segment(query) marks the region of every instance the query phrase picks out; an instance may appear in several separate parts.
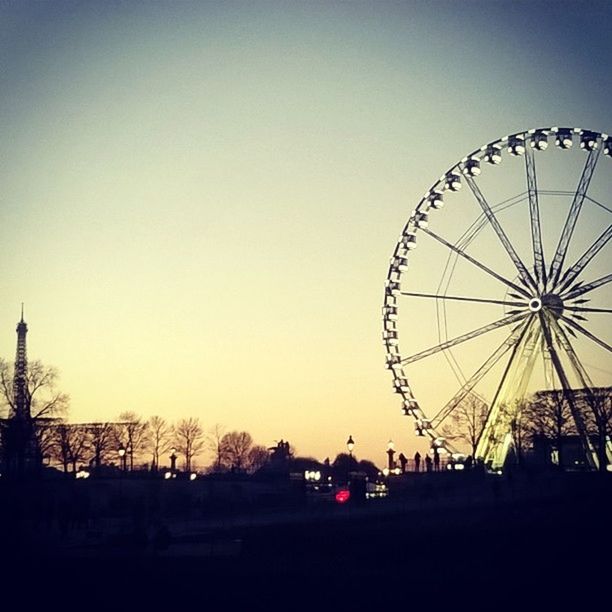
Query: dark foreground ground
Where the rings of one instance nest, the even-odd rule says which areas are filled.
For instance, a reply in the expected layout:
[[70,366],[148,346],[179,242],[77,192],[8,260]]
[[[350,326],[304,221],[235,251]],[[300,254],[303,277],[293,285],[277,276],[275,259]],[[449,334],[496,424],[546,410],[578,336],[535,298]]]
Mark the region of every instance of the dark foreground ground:
[[570,475],[549,488],[545,480],[509,486],[486,483],[482,496],[475,487],[468,494],[447,496],[430,487],[426,496],[415,500],[410,491],[398,490],[385,500],[372,500],[361,506],[321,506],[260,514],[236,515],[230,520],[202,520],[169,522],[169,538],[160,545],[139,546],[119,537],[95,543],[73,539],[70,544],[13,549],[2,579],[6,587],[17,587],[26,575],[34,587],[27,592],[32,605],[35,599],[60,601],[67,592],[74,608],[76,601],[114,605],[120,610],[144,606],[156,609],[189,601],[206,610],[263,609],[385,609],[386,604],[410,607],[418,602],[434,609],[451,605],[460,609],[504,607],[572,609],[574,600],[581,609],[612,609],[611,476],[596,475]]

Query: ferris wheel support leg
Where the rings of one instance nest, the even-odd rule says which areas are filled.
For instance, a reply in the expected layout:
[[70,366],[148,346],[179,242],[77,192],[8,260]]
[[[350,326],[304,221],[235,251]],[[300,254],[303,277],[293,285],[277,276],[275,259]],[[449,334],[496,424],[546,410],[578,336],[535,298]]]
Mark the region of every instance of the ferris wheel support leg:
[[[605,426],[603,431],[599,431],[599,426],[602,422],[606,423],[607,419],[602,410],[603,407],[598,400],[592,380],[576,354],[569,338],[554,317],[550,317],[551,325],[560,341],[560,343],[568,355],[571,364],[584,390],[587,405],[593,416],[595,423],[598,428],[598,434],[605,436]],[[605,450],[605,444],[601,443],[598,450],[595,450],[587,431],[587,438],[586,443],[591,453],[593,453],[598,462],[597,465],[598,469],[602,469],[603,462],[603,470],[608,462]]]
[[541,327],[552,362],[564,392],[565,398],[569,405],[571,414],[581,441],[587,462],[592,469],[599,470],[599,461],[596,453],[592,445],[583,419],[576,401],[575,395],[568,379],[557,351],[554,344],[548,318],[541,310],[539,313]]
[[484,427],[478,442],[476,452],[476,458],[495,470],[502,469],[511,443],[512,422],[518,411],[535,364],[540,342],[540,331],[536,324],[536,320],[533,315],[529,320],[513,350],[496,392]]

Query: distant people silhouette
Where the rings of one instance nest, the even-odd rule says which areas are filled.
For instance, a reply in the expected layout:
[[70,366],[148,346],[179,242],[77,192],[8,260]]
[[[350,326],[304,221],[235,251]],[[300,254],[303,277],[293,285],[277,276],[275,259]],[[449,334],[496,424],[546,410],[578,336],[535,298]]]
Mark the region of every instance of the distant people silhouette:
[[414,459],[415,467],[415,471],[418,472],[420,471],[420,466],[421,456],[419,452],[417,451],[415,454]]
[[400,453],[398,458],[401,468],[401,473],[404,474],[406,470],[407,459],[403,453]]
[[425,458],[426,470],[427,472],[431,472],[432,470],[432,460],[430,456],[426,454]]
[[437,449],[434,449],[434,459],[433,457],[434,469],[435,471],[439,471],[440,467],[440,455]]

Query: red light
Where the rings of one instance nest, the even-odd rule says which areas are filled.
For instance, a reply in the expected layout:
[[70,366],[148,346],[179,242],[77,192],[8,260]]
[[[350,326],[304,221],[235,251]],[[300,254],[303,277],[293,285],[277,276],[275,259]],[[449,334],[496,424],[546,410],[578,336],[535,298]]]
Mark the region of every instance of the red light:
[[346,503],[350,498],[350,494],[349,490],[345,489],[342,489],[337,492],[335,496],[335,499],[337,503],[342,504]]

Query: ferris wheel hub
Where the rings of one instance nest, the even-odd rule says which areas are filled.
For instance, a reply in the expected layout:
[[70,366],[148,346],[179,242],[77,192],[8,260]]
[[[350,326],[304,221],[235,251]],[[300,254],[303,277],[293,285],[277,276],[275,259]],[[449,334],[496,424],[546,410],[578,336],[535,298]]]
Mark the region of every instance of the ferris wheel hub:
[[542,308],[542,300],[539,298],[535,297],[535,298],[530,299],[528,306],[530,311],[536,313],[534,312],[539,312]]
[[564,305],[562,300],[559,295],[552,293],[543,295],[541,299],[542,305],[546,307],[549,311],[557,317],[559,317],[563,312]]

